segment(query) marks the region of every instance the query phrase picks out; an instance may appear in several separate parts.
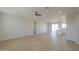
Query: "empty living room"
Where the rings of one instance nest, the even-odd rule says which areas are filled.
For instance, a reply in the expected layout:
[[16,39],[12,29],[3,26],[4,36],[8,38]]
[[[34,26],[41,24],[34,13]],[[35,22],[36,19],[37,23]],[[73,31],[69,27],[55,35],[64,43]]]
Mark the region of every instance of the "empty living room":
[[79,35],[78,37],[79,33],[79,7],[0,7],[0,51],[79,51]]

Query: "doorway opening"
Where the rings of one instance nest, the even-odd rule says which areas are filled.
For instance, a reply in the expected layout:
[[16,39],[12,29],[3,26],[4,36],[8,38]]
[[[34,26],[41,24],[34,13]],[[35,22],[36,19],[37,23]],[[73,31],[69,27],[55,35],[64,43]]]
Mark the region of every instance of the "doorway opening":
[[58,24],[52,24],[52,32],[56,32],[58,29]]
[[55,39],[57,34],[58,33],[56,33],[59,28],[59,25],[57,24],[51,24],[51,29],[53,38]]

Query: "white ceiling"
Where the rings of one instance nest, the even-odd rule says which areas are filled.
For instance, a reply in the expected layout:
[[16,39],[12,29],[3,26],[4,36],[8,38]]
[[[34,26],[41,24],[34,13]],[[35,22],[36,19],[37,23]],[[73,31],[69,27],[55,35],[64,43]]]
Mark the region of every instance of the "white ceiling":
[[[61,11],[61,14],[66,14],[74,12],[79,12],[79,8],[73,7],[52,7],[48,8],[44,7],[0,7],[0,13],[7,14],[19,15],[24,16],[29,16],[34,15],[34,12],[37,11],[46,16],[51,15],[58,15],[58,12]],[[14,14],[12,13],[15,12]]]

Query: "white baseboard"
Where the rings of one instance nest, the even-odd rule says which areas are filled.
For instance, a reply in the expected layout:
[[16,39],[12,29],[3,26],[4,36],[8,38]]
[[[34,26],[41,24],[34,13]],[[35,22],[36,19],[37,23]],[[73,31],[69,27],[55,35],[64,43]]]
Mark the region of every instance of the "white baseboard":
[[8,37],[0,38],[0,41],[8,40],[13,39],[19,38],[31,35],[34,35],[32,34],[28,34],[30,35],[25,35],[13,37]]
[[79,41],[77,41],[68,37],[66,40],[70,40],[75,42],[75,43],[79,45]]

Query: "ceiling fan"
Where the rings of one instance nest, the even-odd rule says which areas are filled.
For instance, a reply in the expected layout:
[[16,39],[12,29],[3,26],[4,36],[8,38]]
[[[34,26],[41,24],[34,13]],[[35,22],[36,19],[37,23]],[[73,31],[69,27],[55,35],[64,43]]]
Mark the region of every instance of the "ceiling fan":
[[41,13],[40,13],[36,11],[35,14],[37,16],[41,16]]
[[[43,15],[39,12],[37,12],[41,9],[37,8],[38,11],[35,11],[34,15],[38,16],[42,16]],[[50,9],[50,7],[42,7],[46,10],[47,9]]]

